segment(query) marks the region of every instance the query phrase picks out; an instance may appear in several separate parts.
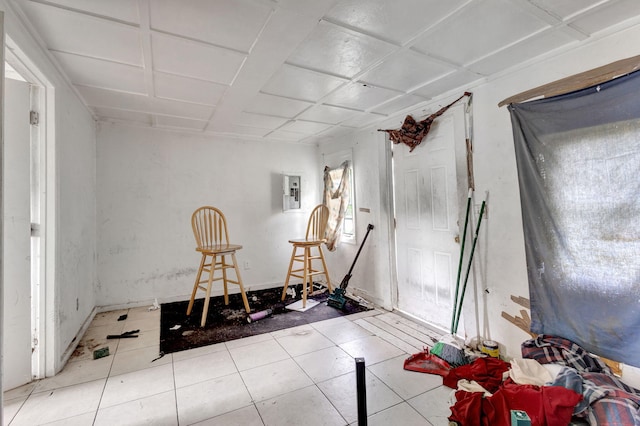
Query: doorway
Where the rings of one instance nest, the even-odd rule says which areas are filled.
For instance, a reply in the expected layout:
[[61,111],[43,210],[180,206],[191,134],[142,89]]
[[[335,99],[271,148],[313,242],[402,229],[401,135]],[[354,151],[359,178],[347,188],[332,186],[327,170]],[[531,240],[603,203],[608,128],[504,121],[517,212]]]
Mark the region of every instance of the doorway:
[[427,137],[411,153],[406,145],[392,145],[394,214],[395,220],[396,270],[394,309],[446,332],[450,331],[460,246],[460,220],[467,194],[466,144],[465,105],[457,105],[435,120]]
[[3,389],[11,389],[37,378],[45,377],[45,341],[44,337],[45,323],[45,218],[47,173],[46,162],[45,129],[43,117],[45,89],[17,56],[14,49],[8,49],[5,65],[5,144],[4,195],[5,207],[3,223],[5,254],[3,317],[3,354],[4,358]]

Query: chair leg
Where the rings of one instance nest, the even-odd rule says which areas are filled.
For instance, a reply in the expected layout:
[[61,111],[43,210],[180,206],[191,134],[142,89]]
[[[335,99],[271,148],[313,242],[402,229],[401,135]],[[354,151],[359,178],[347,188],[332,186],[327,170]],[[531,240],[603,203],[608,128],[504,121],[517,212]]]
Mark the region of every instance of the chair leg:
[[327,266],[326,263],[322,248],[322,246],[318,246],[318,248],[322,264],[324,269],[324,273],[326,277],[328,290],[330,292],[332,292],[332,286],[331,284]]
[[225,306],[229,305],[228,288],[227,282],[226,263],[226,254],[222,254],[224,255],[221,255],[221,267],[223,279],[224,295],[224,300]]
[[293,246],[293,249],[290,262],[288,271],[283,290],[282,292],[281,301],[285,301],[284,300],[286,296],[286,291],[288,287],[291,274],[296,253],[296,248],[297,247]]
[[215,254],[212,256],[210,272],[207,286],[202,315],[201,322],[201,327],[204,327],[206,322],[211,291],[212,285],[215,269],[216,256]]
[[310,270],[309,265],[310,261],[310,251],[309,247],[304,247],[303,278],[303,301],[302,308],[306,308],[308,281],[312,278],[309,274]]
[[[237,281],[240,288],[242,298],[246,313],[250,313],[250,309],[247,297],[244,289],[243,284],[238,265],[235,253],[232,253],[232,259],[234,267],[236,274]],[[225,288],[226,286],[226,281],[225,283]]]
[[206,258],[206,257],[205,253],[204,255],[203,253],[200,265],[196,278],[192,293],[188,307],[186,315],[189,316],[191,313],[194,303],[195,297],[197,292],[201,277]]

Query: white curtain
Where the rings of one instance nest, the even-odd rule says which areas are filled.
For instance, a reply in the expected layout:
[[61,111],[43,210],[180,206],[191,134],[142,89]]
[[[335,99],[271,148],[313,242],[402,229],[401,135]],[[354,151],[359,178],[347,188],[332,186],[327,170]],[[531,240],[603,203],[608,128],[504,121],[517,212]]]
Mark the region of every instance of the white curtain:
[[327,166],[324,170],[324,203],[329,209],[330,213],[328,223],[326,236],[327,240],[326,245],[330,251],[335,251],[339,244],[342,233],[342,226],[344,217],[349,201],[350,173],[350,161],[346,160],[337,168],[332,169]]

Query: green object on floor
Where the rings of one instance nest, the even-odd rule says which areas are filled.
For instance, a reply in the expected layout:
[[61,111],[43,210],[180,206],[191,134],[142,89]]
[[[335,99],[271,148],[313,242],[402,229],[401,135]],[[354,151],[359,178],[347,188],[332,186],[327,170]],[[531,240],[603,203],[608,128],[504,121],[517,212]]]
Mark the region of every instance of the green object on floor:
[[109,347],[105,347],[103,348],[102,348],[94,350],[93,355],[93,360],[109,356]]
[[510,411],[511,417],[511,426],[531,426],[531,422],[530,418],[526,412],[519,410],[512,410]]

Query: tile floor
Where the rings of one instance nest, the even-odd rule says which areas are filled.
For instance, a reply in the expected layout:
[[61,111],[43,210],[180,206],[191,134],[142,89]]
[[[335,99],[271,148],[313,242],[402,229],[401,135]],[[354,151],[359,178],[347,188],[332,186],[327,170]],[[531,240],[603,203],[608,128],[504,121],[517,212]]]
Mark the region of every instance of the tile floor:
[[[440,376],[405,371],[402,364],[408,355],[419,351],[439,337],[429,330],[395,314],[377,310],[166,355],[156,361],[159,349],[160,310],[150,311],[146,307],[98,314],[83,337],[76,352],[62,372],[54,377],[34,382],[4,393],[4,425],[11,425],[208,425],[241,426],[284,425],[357,425],[357,415],[354,357],[365,357],[368,425],[448,425],[450,389],[443,386]],[[139,328],[139,338],[106,340],[106,334],[118,334]],[[93,361],[93,349],[109,345],[110,356]],[[116,320],[125,313],[129,316],[123,321]]]

